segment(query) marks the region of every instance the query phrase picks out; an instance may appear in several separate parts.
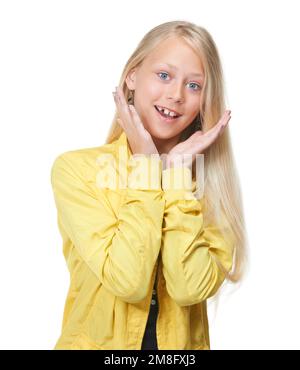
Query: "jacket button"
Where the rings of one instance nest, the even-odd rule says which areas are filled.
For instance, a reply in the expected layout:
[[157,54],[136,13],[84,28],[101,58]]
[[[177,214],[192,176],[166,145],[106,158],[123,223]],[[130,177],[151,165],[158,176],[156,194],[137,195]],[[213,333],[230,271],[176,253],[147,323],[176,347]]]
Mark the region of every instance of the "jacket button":
[[155,295],[156,295],[156,290],[154,288],[152,294]]
[[152,299],[151,302],[152,305],[155,305],[156,304],[156,300],[154,299]]

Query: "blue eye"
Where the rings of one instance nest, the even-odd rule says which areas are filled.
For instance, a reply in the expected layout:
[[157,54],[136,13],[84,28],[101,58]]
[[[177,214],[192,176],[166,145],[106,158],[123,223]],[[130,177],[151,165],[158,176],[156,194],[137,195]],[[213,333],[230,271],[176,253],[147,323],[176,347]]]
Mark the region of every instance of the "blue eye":
[[[198,84],[192,82],[191,84],[198,86],[198,90],[201,90],[201,86]],[[164,75],[168,75],[168,73],[166,72],[159,72],[158,75],[162,75],[160,74]],[[195,91],[197,90],[195,89],[191,89]]]
[[200,91],[201,87],[201,86],[197,84],[192,82],[191,84],[193,84],[199,87],[198,88]]
[[159,72],[158,75],[163,74],[167,75],[166,74],[168,73],[164,72]]

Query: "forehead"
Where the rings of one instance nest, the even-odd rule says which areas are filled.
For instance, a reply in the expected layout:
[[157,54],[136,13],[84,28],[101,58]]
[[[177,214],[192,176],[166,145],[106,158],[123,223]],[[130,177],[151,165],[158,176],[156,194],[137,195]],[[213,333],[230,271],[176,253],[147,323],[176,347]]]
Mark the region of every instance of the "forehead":
[[182,71],[189,75],[194,75],[198,77],[204,77],[204,70],[202,61],[199,55],[185,42],[180,39],[176,38],[170,38],[165,40],[155,47],[148,55],[145,59],[143,63],[145,67],[162,66],[168,67],[176,71]]

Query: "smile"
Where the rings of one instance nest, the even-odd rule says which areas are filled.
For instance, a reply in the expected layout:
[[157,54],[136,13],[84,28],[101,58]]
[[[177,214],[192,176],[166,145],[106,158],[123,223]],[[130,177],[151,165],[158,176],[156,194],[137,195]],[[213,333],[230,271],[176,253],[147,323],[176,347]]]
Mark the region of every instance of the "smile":
[[158,106],[154,106],[156,110],[157,113],[161,119],[165,122],[169,122],[174,121],[181,117],[181,115],[176,115],[171,111],[166,110]]

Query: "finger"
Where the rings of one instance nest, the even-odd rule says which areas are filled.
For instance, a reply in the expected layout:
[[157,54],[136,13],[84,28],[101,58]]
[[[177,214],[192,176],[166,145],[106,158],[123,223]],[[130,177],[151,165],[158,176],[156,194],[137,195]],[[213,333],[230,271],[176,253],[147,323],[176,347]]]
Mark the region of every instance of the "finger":
[[224,122],[221,126],[221,128],[223,131],[225,127],[226,128],[231,118],[231,116],[229,116]]
[[226,121],[222,124],[216,137],[214,140],[218,137],[222,135],[224,131],[227,126],[229,121],[230,121],[231,117],[232,116],[230,116],[227,121]]
[[230,116],[228,120],[227,121],[227,122],[224,123],[221,127],[219,131],[219,134],[217,135],[221,135],[224,131],[227,126],[229,121],[231,118]]
[[230,111],[225,111],[223,115],[217,123],[216,125],[215,125],[205,133],[205,135],[210,136],[210,135],[214,136],[218,134],[222,126],[227,123],[230,116]]
[[119,110],[119,112],[124,123],[125,124],[133,125],[132,118],[128,105],[125,98],[122,90],[120,87],[116,87],[117,92],[116,93]]
[[231,112],[230,110],[226,110],[223,114],[218,122],[215,126],[218,126],[224,124],[225,120],[226,122],[227,120],[230,116]]
[[121,105],[119,97],[117,93],[115,92],[113,92],[113,95],[115,103],[118,109],[120,110]]
[[132,118],[134,122],[137,126],[141,126],[144,127],[138,114],[134,106],[135,105],[129,104],[129,109],[131,113],[132,117]]
[[117,91],[117,95],[118,99],[119,102],[121,107],[129,114],[128,104],[127,103],[122,90],[120,87],[116,87]]
[[125,130],[124,127],[122,120],[118,118],[117,121],[119,125],[124,129],[122,130]]
[[[116,104],[119,118],[117,118],[118,125],[119,124],[122,128],[123,130],[127,132],[128,131],[127,127],[130,127],[132,124],[132,120],[131,118],[127,119],[122,108],[122,106],[119,95],[115,92],[113,92],[114,100]],[[125,121],[125,125],[124,123]]]
[[[205,149],[211,145],[222,133],[227,125],[231,117],[224,114],[224,118],[223,116],[220,121],[211,129],[201,136],[202,138],[205,137]],[[200,145],[201,145],[204,143],[202,142]]]

